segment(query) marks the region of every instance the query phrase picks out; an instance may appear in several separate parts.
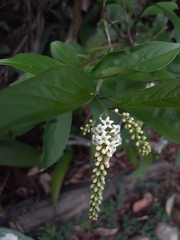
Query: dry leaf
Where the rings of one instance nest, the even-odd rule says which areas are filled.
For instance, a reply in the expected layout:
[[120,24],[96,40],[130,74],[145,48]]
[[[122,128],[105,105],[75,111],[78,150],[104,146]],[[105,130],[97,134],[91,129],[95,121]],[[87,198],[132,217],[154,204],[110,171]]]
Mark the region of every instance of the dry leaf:
[[44,188],[44,192],[47,194],[51,192],[50,184],[51,180],[51,178],[50,174],[46,173],[42,173],[40,176],[39,181],[43,187]]
[[147,207],[152,203],[153,199],[153,197],[151,193],[146,193],[144,196],[144,198],[140,200],[135,202],[132,207],[132,209],[133,213],[139,212],[140,211]]
[[28,171],[27,176],[30,177],[35,175],[39,173],[40,171],[38,167],[36,166],[32,168]]

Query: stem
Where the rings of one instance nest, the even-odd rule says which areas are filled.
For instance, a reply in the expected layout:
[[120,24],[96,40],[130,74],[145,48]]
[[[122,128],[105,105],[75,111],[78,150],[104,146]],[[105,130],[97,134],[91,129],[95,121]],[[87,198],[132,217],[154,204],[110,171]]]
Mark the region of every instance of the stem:
[[129,27],[127,20],[127,14],[124,0],[122,0],[122,6],[123,12],[124,20],[126,27],[128,39],[131,46],[133,46],[133,41]]
[[138,16],[133,25],[131,29],[131,32],[133,32],[137,24],[141,18],[142,15],[145,10],[148,6],[150,4],[151,0],[148,0],[145,5],[144,7]]
[[106,0],[104,0],[103,5],[103,20],[106,34],[109,47],[111,53],[113,50],[111,42],[111,38],[108,30],[108,25],[107,24],[105,12]]

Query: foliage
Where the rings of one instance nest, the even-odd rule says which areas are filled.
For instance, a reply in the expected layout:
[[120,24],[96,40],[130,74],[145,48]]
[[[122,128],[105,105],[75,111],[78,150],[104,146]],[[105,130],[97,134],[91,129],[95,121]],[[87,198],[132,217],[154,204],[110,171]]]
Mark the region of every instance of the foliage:
[[[1,151],[0,164],[14,166],[29,166],[36,165],[41,169],[45,169],[59,160],[64,161],[63,155],[72,126],[72,117],[75,110],[88,105],[95,121],[104,111],[118,121],[118,117],[113,114],[113,110],[118,108],[120,114],[125,111],[130,113],[139,120],[175,141],[180,142],[180,84],[179,80],[180,76],[179,63],[180,41],[179,20],[174,11],[179,7],[173,2],[152,3],[148,0],[146,5],[142,0],[142,8],[140,13],[136,13],[136,2],[126,1],[98,0],[85,20],[79,34],[80,44],[72,40],[66,43],[61,42],[59,36],[51,42],[49,47],[52,57],[31,53],[21,53],[7,59],[0,59],[0,65],[13,67],[24,74],[19,80],[0,91],[0,147]],[[30,130],[40,123],[45,123],[42,151],[37,153],[35,149],[23,145],[17,141],[16,136],[22,135]],[[60,188],[63,177],[67,169],[67,162],[63,168],[58,186],[54,187],[53,194],[54,203]],[[127,151],[133,164],[137,165],[137,158],[134,147],[128,147]],[[102,13],[102,19],[94,30],[90,25],[91,21],[98,13]],[[152,154],[148,160],[141,157],[142,162],[145,162],[145,166],[152,161]],[[167,17],[172,24],[170,28],[164,22]],[[151,82],[154,86],[146,89]],[[23,154],[28,152],[28,158]],[[50,5],[55,6],[54,2]]]
[[[25,53],[19,54],[9,59],[4,59],[0,60],[0,65],[8,65],[23,71],[25,75],[30,74],[28,78],[24,78],[19,80],[14,84],[0,92],[0,108],[1,112],[0,127],[1,138],[7,137],[8,133],[19,130],[25,127],[32,128],[36,124],[43,121],[49,121],[46,127],[44,139],[43,151],[42,156],[37,163],[41,168],[45,168],[58,160],[62,153],[67,141],[67,137],[65,138],[57,124],[67,129],[66,135],[68,136],[71,122],[65,127],[67,123],[66,119],[60,123],[56,120],[56,124],[50,119],[62,119],[63,114],[74,110],[88,103],[96,100],[102,104],[101,110],[95,105],[92,106],[92,112],[96,111],[100,113],[106,109],[110,110],[117,107],[121,110],[125,110],[131,113],[139,119],[158,131],[176,141],[180,142],[179,127],[179,121],[180,91],[178,75],[174,73],[175,63],[173,66],[173,59],[179,60],[178,54],[180,50],[179,38],[175,34],[177,43],[172,43],[170,37],[168,42],[157,41],[147,42],[130,47],[126,45],[123,49],[116,49],[114,45],[109,43],[109,47],[112,52],[108,53],[108,46],[105,54],[101,52],[98,58],[103,56],[98,63],[92,62],[91,52],[95,52],[93,45],[93,40],[89,41],[89,45],[84,49],[72,40],[65,44],[59,41],[52,42],[50,47],[51,53],[54,59],[41,55],[30,53]],[[175,15],[173,11],[178,8],[176,4],[171,2],[163,2],[144,7],[143,12],[138,18],[138,22],[132,18],[129,22],[130,26],[126,26],[126,19],[121,16],[116,9],[117,4],[123,12],[123,5],[119,5],[118,1],[107,1],[106,4],[110,12],[111,20],[118,21],[107,28],[98,24],[97,31],[102,32],[105,40],[107,36],[105,32],[109,31],[110,39],[114,36],[119,37],[117,32],[121,31],[126,32],[128,27],[133,29],[136,24],[145,29],[146,24],[142,20],[148,16],[158,15],[154,18],[154,24],[160,24],[158,16],[167,15],[174,25]],[[125,6],[127,9],[126,17],[130,17],[134,10],[132,3],[126,1]],[[148,81],[155,81],[155,86],[147,89],[143,89]],[[173,79],[165,79],[159,74],[163,71],[171,75]],[[62,142],[62,149],[58,149],[57,144],[52,144],[55,142]],[[98,1],[98,8],[102,8],[102,1]],[[139,89],[133,90],[132,87],[137,85]],[[80,54],[86,55],[86,60],[80,56]],[[122,25],[122,31],[118,25],[119,21]],[[149,28],[147,35],[154,30]],[[56,135],[56,140],[50,137]],[[49,150],[54,155],[48,155]],[[129,149],[130,153],[132,156],[132,149]],[[1,164],[7,164],[2,160]],[[103,18],[103,23],[107,20]],[[88,71],[88,66],[92,66]],[[44,159],[46,155],[49,159]],[[170,68],[166,67],[170,64]],[[132,161],[136,161],[135,157]]]

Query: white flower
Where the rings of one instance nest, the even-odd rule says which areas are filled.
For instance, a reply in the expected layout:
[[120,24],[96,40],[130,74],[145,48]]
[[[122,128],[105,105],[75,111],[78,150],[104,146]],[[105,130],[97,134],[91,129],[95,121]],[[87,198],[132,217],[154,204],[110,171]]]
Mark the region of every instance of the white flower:
[[112,128],[111,124],[115,121],[111,120],[110,119],[109,115],[105,120],[101,119],[101,122],[107,127]]
[[91,131],[93,134],[96,134],[96,129],[97,128],[93,127],[92,126]]
[[109,138],[111,138],[111,136],[107,135],[106,136],[106,131],[104,131],[103,130],[102,135],[97,135],[96,138],[98,140],[98,144],[101,145],[104,143],[107,144]]
[[112,133],[118,134],[120,131],[120,125],[114,125],[113,123],[112,130],[109,132]]
[[98,140],[96,139],[96,135],[93,135],[92,137],[92,141],[93,145],[98,145]]
[[98,124],[96,128],[96,132],[99,133],[105,132],[103,131],[107,128],[104,124],[104,127],[102,124]]
[[116,147],[122,144],[122,139],[119,134],[115,136],[114,140],[114,144]]
[[116,147],[114,147],[114,141],[110,142],[108,140],[107,144],[106,151],[108,151],[113,154],[116,150]]

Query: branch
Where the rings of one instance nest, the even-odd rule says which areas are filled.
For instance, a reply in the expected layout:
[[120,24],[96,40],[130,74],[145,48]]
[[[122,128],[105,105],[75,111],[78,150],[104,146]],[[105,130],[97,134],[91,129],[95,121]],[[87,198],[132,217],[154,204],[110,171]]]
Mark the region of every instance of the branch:
[[125,4],[124,0],[122,0],[122,6],[123,12],[124,20],[126,27],[128,38],[130,45],[133,46],[133,41],[129,27],[127,20],[127,16]]
[[111,40],[111,39],[108,29],[107,21],[106,20],[105,8],[106,4],[106,0],[104,0],[103,5],[103,13],[102,11],[103,15],[103,19],[102,19],[104,23],[105,30],[106,34],[109,47],[111,53],[113,49],[112,47]]

